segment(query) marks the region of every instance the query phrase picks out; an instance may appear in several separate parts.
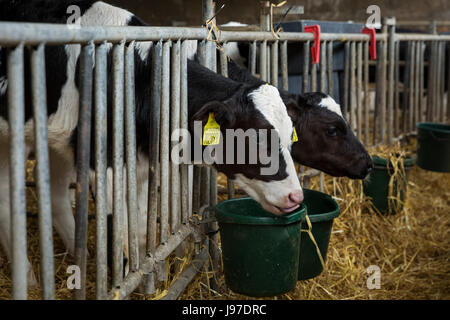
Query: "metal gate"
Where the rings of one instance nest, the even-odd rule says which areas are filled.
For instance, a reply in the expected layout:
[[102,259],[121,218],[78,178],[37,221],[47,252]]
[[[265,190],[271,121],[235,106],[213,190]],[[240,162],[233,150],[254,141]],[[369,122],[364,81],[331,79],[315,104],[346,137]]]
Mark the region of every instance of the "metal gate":
[[[166,279],[165,259],[192,234],[196,247],[197,258],[169,290],[165,298],[176,299],[199,269],[212,257],[211,270],[217,272],[219,253],[216,236],[205,237],[200,221],[193,216],[193,212],[207,217],[208,209],[217,203],[217,175],[215,170],[175,164],[169,160],[170,148],[175,142],[170,140],[170,133],[177,128],[187,128],[187,40],[199,40],[199,56],[202,64],[227,76],[227,55],[222,50],[216,62],[216,43],[243,41],[250,43],[249,62],[250,71],[276,86],[288,90],[288,64],[287,47],[290,42],[304,42],[303,83],[298,92],[314,91],[333,92],[333,43],[345,43],[345,81],[342,105],[343,113],[358,137],[368,146],[389,143],[416,133],[415,122],[424,121],[448,122],[449,117],[447,77],[450,77],[450,55],[446,49],[450,36],[407,34],[396,34],[394,25],[376,37],[379,57],[376,63],[376,101],[373,111],[370,102],[370,66],[369,53],[370,37],[366,34],[321,34],[320,73],[309,58],[314,38],[312,33],[303,33],[241,32],[225,31],[216,33],[214,39],[206,28],[112,27],[85,27],[77,29],[61,25],[2,23],[0,27],[0,46],[10,48],[8,55],[8,86],[10,149],[10,178],[11,198],[13,299],[27,299],[27,252],[25,195],[24,86],[24,48],[31,45],[32,89],[34,114],[41,257],[41,282],[44,299],[55,299],[51,204],[50,199],[46,96],[44,49],[48,45],[81,44],[80,71],[81,76],[76,198],[76,264],[81,268],[82,286],[73,296],[78,299],[85,299],[85,290],[91,118],[95,117],[95,161],[96,183],[96,293],[97,299],[125,299],[143,282],[148,293],[154,292],[156,282]],[[136,166],[134,47],[140,41],[152,41],[152,82],[150,151],[146,250],[144,259],[139,259]],[[106,178],[106,112],[107,50],[112,44],[113,48],[113,208],[113,252],[112,287],[108,288],[106,245]],[[123,278],[122,243],[129,242],[129,273]],[[128,218],[128,239],[123,239],[122,220],[126,205]],[[408,43],[406,60],[400,59],[400,43]],[[308,178],[320,173],[315,170],[300,173],[306,185]],[[124,165],[126,169],[126,202],[122,202],[124,186]],[[229,184],[229,196],[234,197],[234,188]],[[210,9],[205,11],[208,17],[213,16]],[[318,76],[320,87],[316,87]],[[427,86],[424,80],[427,72]]]

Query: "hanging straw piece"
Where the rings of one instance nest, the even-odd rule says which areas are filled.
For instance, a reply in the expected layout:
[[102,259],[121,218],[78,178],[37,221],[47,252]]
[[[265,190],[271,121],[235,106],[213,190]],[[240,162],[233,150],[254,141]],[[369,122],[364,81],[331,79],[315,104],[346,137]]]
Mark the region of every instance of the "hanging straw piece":
[[280,38],[277,33],[274,29],[273,24],[273,9],[274,7],[277,8],[281,7],[287,3],[287,1],[283,1],[278,4],[274,5],[276,4],[271,3],[270,10],[270,28],[272,33],[276,39],[280,39]]
[[306,223],[307,221],[308,228],[307,230],[303,229],[300,231],[308,233],[309,236],[314,245],[315,245],[317,253],[323,268],[325,269],[325,263],[319,248],[315,239],[312,233],[312,225],[308,215],[307,213],[305,216]]

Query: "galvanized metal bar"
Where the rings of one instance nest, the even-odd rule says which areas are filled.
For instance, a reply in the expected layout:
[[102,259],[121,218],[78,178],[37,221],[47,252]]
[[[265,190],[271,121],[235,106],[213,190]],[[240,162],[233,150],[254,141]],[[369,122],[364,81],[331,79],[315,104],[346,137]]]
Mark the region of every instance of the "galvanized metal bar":
[[95,163],[96,195],[95,199],[96,207],[96,265],[97,269],[96,274],[96,297],[98,300],[107,298],[107,283],[108,279],[107,274],[107,210],[107,136],[107,57],[108,45],[105,43],[97,47],[95,58],[96,59],[95,66]]
[[[211,288],[214,290],[218,290],[218,281],[217,276],[219,269],[220,258],[220,254],[218,246],[218,234],[214,234],[209,236],[208,241],[209,256],[211,257],[209,267],[210,271],[214,274],[210,281]],[[213,168],[209,168],[209,202],[210,206],[215,206],[217,203],[217,197],[218,193],[217,188],[217,170]],[[216,46],[214,42],[209,42],[208,50],[210,53],[210,58],[208,62],[208,67],[215,72],[217,71],[217,63]],[[218,227],[217,222],[211,222],[210,226],[213,230],[217,230]]]
[[444,104],[445,86],[445,79],[446,75],[445,70],[445,62],[446,44],[445,42],[441,42],[441,57],[440,61],[441,65],[440,72],[440,82],[439,103],[439,122],[444,122],[445,120],[445,108]]
[[201,206],[200,202],[200,198],[201,178],[201,169],[203,169],[199,166],[194,166],[193,173],[193,207],[192,211],[198,213]]
[[[380,56],[377,62],[377,70],[376,103],[376,108],[378,111],[377,115],[379,115],[379,127],[380,131],[379,142],[383,143],[385,139],[386,127],[386,90],[386,62],[387,50],[386,46],[384,42],[379,42],[379,48]],[[376,131],[374,131],[374,144],[377,144],[376,137]]]
[[268,80],[267,75],[268,74],[267,69],[267,41],[263,41],[260,45],[260,59],[259,63],[260,69],[260,79],[264,81],[266,81]]
[[42,44],[32,51],[31,61],[33,110],[34,116],[35,145],[36,163],[36,176],[38,200],[39,220],[40,251],[41,269],[41,280],[44,300],[55,299],[53,247],[50,185],[50,181],[47,126],[47,108],[46,85],[45,60],[45,46]]
[[427,70],[427,77],[426,102],[426,106],[425,115],[426,121],[433,121],[431,120],[432,112],[432,92],[431,87],[432,89],[433,73],[434,62],[433,59],[433,53],[434,47],[433,42],[429,42],[425,44],[428,46],[429,56]]
[[333,54],[333,48],[334,44],[333,40],[328,42],[327,55],[327,61],[328,81],[328,91],[329,95],[335,98],[334,93],[334,81]]
[[350,113],[349,111],[350,119],[350,126],[355,133],[356,133],[356,110],[357,106],[356,95],[356,73],[355,75],[356,67],[356,43],[351,41],[350,62]]
[[[70,44],[74,43],[85,44],[90,42],[99,43],[106,41],[113,43],[119,43],[124,39],[132,39],[136,41],[159,41],[160,39],[169,40],[201,40],[207,37],[208,31],[204,28],[168,27],[139,27],[107,26],[103,27],[97,26],[85,26],[79,29],[73,28],[67,28],[67,25],[7,22],[0,22],[0,40],[3,45],[12,46],[22,42],[32,45],[36,45],[45,41],[48,45],[59,44]],[[222,31],[219,40],[222,42],[241,41],[268,41],[272,42],[276,40],[271,32],[251,31]],[[325,41],[370,41],[370,36],[366,34],[323,33],[320,38]],[[315,38],[312,33],[283,32],[278,34],[280,41],[311,41]],[[446,41],[450,40],[450,36],[444,35],[429,35],[404,34],[395,36],[402,40],[439,40]],[[387,35],[385,34],[376,34],[376,41],[387,41]]]
[[112,167],[113,171],[113,231],[112,250],[113,248],[112,283],[113,287],[118,286],[122,280],[123,276],[123,239],[122,239],[124,212],[123,176],[124,160],[124,93],[124,42],[114,45],[113,50],[113,106],[112,110],[113,116],[113,137],[112,141],[113,157]]
[[165,260],[189,235],[198,233],[189,223],[181,227],[178,231],[169,238],[166,244],[158,247],[153,255],[149,255],[140,263],[140,272],[130,272],[122,282],[110,292],[108,298],[112,300],[120,300],[128,297],[137,287],[141,283],[143,275],[152,271],[159,267]]
[[409,99],[408,100],[409,122],[408,129],[407,133],[413,131],[414,106],[414,102],[415,74],[415,42],[411,42],[411,50],[409,76],[409,85],[408,90],[409,96],[408,94]]
[[148,207],[147,242],[147,253],[153,254],[156,249],[157,237],[157,223],[159,195],[158,190],[158,186],[160,174],[160,166],[159,162],[160,156],[160,142],[161,112],[160,108],[161,100],[162,74],[161,70],[162,64],[162,40],[153,45],[151,55],[152,53],[151,84],[151,104],[152,112],[150,113],[149,134],[149,141],[151,142],[149,148],[150,165],[149,170],[148,189]]
[[394,78],[395,68],[395,49],[396,45],[395,38],[395,26],[389,26],[389,41],[388,45],[389,55],[388,60],[389,58],[388,69],[388,89],[387,112],[387,128],[388,144],[392,144],[395,130],[394,129],[394,89],[396,85]]
[[10,51],[7,57],[8,91],[9,143],[10,149],[9,158],[10,200],[11,228],[11,242],[12,262],[11,267],[13,288],[12,289],[12,298],[15,300],[27,300],[27,241],[25,183],[25,150],[24,127],[24,46],[21,44]]
[[[180,72],[181,68],[181,62],[180,58],[181,50],[181,40],[173,43],[171,54],[171,82],[170,91],[171,95],[170,118],[170,133],[171,133],[180,128],[180,96],[181,90],[180,86],[181,82]],[[181,193],[180,178],[180,167],[176,162],[172,161],[170,163],[170,207],[171,205],[170,214],[171,212],[170,228],[172,233],[178,229],[181,221],[180,202]],[[179,140],[175,140],[170,139],[171,150],[177,145],[179,144]]]
[[394,113],[393,117],[394,129],[394,136],[397,137],[400,133],[400,118],[400,112],[399,114],[400,108],[400,42],[398,41],[393,43],[395,43],[395,58],[394,73],[395,71],[394,78]]
[[419,43],[420,50],[419,51],[420,56],[419,59],[419,65],[420,63],[419,70],[419,104],[418,121],[421,122],[425,121],[425,115],[424,113],[426,109],[426,105],[424,97],[424,93],[425,89],[424,90],[425,68],[425,62],[424,55],[426,46],[425,42],[421,41]]
[[256,41],[252,41],[252,42],[249,49],[250,53],[249,54],[249,69],[252,75],[254,75],[256,74],[256,70],[257,52],[257,43]]
[[[444,123],[447,123],[450,119],[450,52],[447,56],[447,89],[447,100],[446,109],[444,114],[445,118],[444,119]],[[448,42],[447,45],[449,45]]]
[[126,48],[125,65],[125,133],[126,149],[127,189],[127,202],[128,224],[129,261],[129,270],[134,271],[138,270],[139,266],[138,224],[137,189],[136,163],[137,159],[136,152],[136,124],[135,85],[135,63],[134,59],[135,49],[135,43],[131,42]]
[[279,78],[278,69],[278,59],[279,43],[280,42],[276,41],[271,45],[271,82],[273,86],[278,87],[278,76]]
[[161,232],[160,235],[161,245],[167,242],[169,234],[169,217],[170,213],[169,198],[169,157],[170,135],[170,54],[171,41],[167,41],[163,43],[162,56],[162,78],[161,101],[161,123],[160,146],[160,165],[161,169],[160,178],[161,214],[160,219]]
[[407,55],[405,63],[404,71],[403,90],[403,95],[402,116],[402,134],[406,133],[407,131],[407,103],[409,100],[410,77],[411,61],[412,53],[411,48],[412,50],[412,46],[410,42],[408,42],[407,45]]
[[366,41],[366,43],[364,43],[364,106],[363,104],[364,112],[364,141],[365,145],[369,146],[369,132],[370,126],[369,121],[370,103],[370,99],[369,76],[369,45]]
[[[183,130],[188,130],[188,85],[187,70],[188,42],[184,40],[181,45],[180,62],[180,121],[180,128]],[[181,223],[186,224],[190,215],[189,202],[190,202],[189,193],[189,168],[187,164],[183,164],[180,169],[181,171]]]
[[357,130],[357,137],[362,140],[362,92],[363,88],[362,84],[363,72],[363,49],[362,42],[358,42],[357,45],[357,73],[356,84],[357,106],[356,114]]
[[321,46],[320,51],[321,56],[320,59],[320,91],[324,93],[327,93],[327,63],[326,56],[327,58],[326,52],[327,44],[324,40],[320,45]]
[[281,41],[281,62],[282,82],[282,89],[286,91],[287,91],[289,86],[288,83],[288,58],[287,47],[288,43],[287,41],[283,41],[282,43]]
[[343,113],[345,118],[349,121],[349,115],[348,115],[350,104],[349,94],[350,88],[350,55],[350,42],[345,42],[344,51],[344,78],[343,99]]
[[271,43],[267,44],[267,46],[266,64],[267,64],[266,70],[267,72],[266,77],[266,81],[269,82],[270,82],[272,78],[271,77],[272,70],[271,67],[271,47],[272,45],[270,44]]
[[[225,77],[228,77],[228,58],[225,52],[224,51],[220,51],[220,70],[221,74]],[[234,184],[232,180],[227,178],[227,185],[228,199],[231,199],[235,197],[235,189]]]
[[419,122],[420,116],[419,109],[420,102],[419,97],[420,75],[421,77],[420,63],[420,59],[421,43],[417,40],[415,47],[416,50],[415,55],[415,78],[414,85],[415,83],[414,90],[414,119],[413,126],[411,130],[411,131],[415,131],[415,123]]
[[309,91],[309,65],[310,45],[310,41],[306,41],[303,45],[303,66],[302,64],[303,69],[302,80],[303,80],[302,84],[301,93],[305,93]]
[[93,83],[93,65],[94,45],[90,44],[82,48],[80,58],[80,104],[78,124],[77,158],[76,156],[77,176],[76,203],[75,226],[75,263],[80,269],[80,280],[81,288],[74,290],[74,298],[78,300],[84,300],[86,296],[87,247],[88,218],[89,183],[91,134],[92,85]]

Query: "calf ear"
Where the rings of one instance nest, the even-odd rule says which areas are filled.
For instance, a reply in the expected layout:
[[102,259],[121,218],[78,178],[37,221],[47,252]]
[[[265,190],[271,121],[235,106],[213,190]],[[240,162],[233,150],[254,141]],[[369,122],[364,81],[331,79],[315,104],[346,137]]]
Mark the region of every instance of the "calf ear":
[[295,127],[300,117],[300,107],[297,102],[294,99],[290,98],[285,103],[289,117],[290,117]]
[[202,121],[203,127],[207,123],[210,113],[214,113],[214,117],[216,122],[222,127],[229,128],[232,126],[235,121],[235,117],[234,113],[231,108],[224,103],[219,101],[213,101],[206,104],[199,110],[193,115],[192,121]]

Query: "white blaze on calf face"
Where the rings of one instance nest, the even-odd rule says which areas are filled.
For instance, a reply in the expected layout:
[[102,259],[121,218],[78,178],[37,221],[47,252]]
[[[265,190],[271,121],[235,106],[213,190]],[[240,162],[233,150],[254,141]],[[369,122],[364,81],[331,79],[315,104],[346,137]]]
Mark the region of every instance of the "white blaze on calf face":
[[336,103],[334,99],[332,97],[328,96],[328,97],[322,99],[319,105],[333,112],[334,112],[342,117],[342,113],[341,110],[340,105]]
[[[277,89],[270,85],[262,85],[257,89],[250,93],[249,97],[253,102],[255,106],[277,132],[280,140],[280,151],[286,164],[286,170],[287,176],[284,180],[265,181],[254,179],[250,179],[242,174],[237,174],[235,182],[239,186],[245,190],[248,194],[262,205],[265,209],[274,213],[283,213],[277,208],[286,209],[295,206],[289,199],[290,193],[302,190],[296,174],[295,166],[290,154],[290,150],[292,142],[293,125],[282,100]],[[279,161],[277,156],[275,160],[272,154],[272,160]]]

